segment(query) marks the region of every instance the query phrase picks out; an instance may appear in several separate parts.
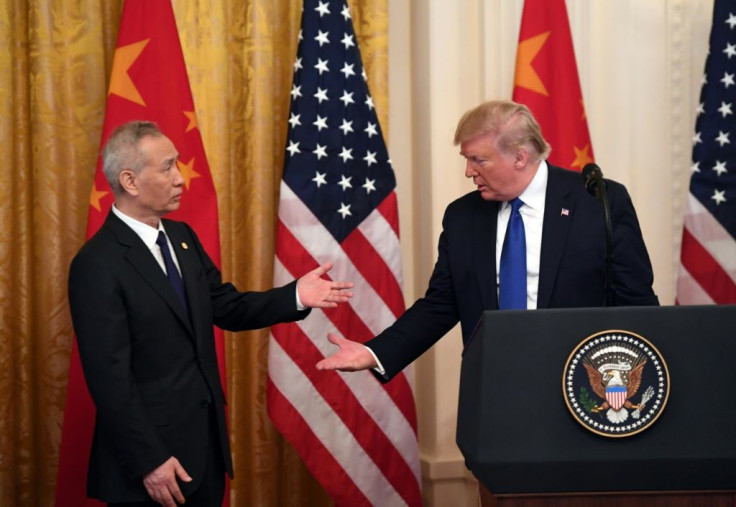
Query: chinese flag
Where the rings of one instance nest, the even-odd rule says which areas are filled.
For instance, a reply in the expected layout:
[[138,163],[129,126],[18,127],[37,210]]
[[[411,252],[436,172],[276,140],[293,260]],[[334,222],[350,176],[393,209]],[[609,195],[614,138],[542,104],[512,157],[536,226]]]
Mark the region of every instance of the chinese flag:
[[518,45],[514,83],[513,100],[528,106],[540,124],[543,134],[553,149],[547,160],[554,165],[579,170],[594,160],[569,26],[566,8],[564,0],[525,0]]
[[[178,167],[185,181],[180,209],[168,217],[188,222],[195,230],[213,262],[220,266],[219,230],[216,196],[199,129],[174,15],[170,0],[125,0],[111,74],[101,146],[115,127],[130,120],[149,120],[157,123],[166,136],[170,138],[180,153]],[[94,423],[95,409],[86,386],[75,340],[71,357],[56,490],[56,506],[62,506],[102,505],[97,501],[86,499],[86,480]],[[102,161],[100,156],[90,196],[86,238],[91,237],[103,223],[113,202],[113,196],[102,171]],[[215,329],[221,378],[224,387],[224,344],[222,330]]]

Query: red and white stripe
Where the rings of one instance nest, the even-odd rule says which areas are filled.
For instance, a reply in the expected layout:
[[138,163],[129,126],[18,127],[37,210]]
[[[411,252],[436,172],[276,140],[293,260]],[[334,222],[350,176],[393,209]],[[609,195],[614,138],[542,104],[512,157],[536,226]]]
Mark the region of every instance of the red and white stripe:
[[684,222],[681,255],[681,263],[677,284],[677,303],[681,305],[714,304],[729,304],[736,303],[736,242],[728,232],[698,200],[690,194],[688,200],[688,207]]
[[334,265],[329,277],[355,282],[352,301],[335,309],[313,310],[309,317],[297,323],[279,325],[271,328],[269,353],[268,411],[276,427],[294,446],[317,479],[321,482],[338,505],[420,506],[421,500],[415,409],[408,369],[384,386],[369,372],[346,373],[318,371],[315,367],[317,361],[337,351],[326,339],[328,331],[338,333],[352,340],[364,342],[390,325],[405,310],[401,288],[401,266],[395,193],[391,195],[340,245],[287,185],[282,182],[277,239],[274,285],[283,285],[320,264],[330,260]]
[[606,390],[606,399],[611,407],[616,411],[620,410],[624,404],[626,400],[627,394],[626,390],[622,390],[610,391]]

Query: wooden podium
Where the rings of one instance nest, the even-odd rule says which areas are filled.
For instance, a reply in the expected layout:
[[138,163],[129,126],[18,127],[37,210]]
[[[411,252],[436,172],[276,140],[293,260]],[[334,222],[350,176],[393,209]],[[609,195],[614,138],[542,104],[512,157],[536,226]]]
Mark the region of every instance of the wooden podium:
[[[457,442],[470,469],[486,489],[491,491],[499,507],[584,506],[736,506],[736,402],[732,401],[736,392],[736,306],[696,306],[688,307],[649,307],[558,309],[527,311],[486,311],[463,354],[459,397]],[[669,397],[662,413],[647,429],[627,437],[613,438],[597,434],[579,423],[568,408],[563,391],[563,373],[573,350],[588,337],[608,330],[622,330],[644,337],[659,351],[668,368],[670,384]],[[484,507],[492,501],[486,490]]]

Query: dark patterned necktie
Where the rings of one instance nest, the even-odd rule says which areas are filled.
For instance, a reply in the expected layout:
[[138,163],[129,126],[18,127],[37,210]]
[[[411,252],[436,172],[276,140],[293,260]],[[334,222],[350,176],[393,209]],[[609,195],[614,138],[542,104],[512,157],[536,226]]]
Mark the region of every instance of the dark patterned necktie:
[[182,303],[186,311],[188,312],[188,306],[186,300],[183,283],[182,279],[172,257],[164,231],[160,231],[156,241],[159,246],[164,259],[164,262],[168,278],[177,295]]
[[523,221],[519,209],[524,204],[518,197],[509,202],[512,207],[500,258],[499,283],[499,309],[527,309],[527,278],[525,233]]

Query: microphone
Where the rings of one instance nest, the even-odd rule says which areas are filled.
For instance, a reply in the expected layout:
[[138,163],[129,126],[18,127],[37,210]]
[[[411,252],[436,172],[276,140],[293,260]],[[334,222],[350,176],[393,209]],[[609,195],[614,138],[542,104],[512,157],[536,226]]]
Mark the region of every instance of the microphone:
[[606,240],[605,275],[604,287],[605,295],[604,306],[613,306],[613,238],[612,240],[613,227],[610,207],[606,192],[607,188],[607,184],[603,177],[600,167],[594,163],[590,163],[583,166],[582,173],[585,187],[589,194],[597,198],[600,202],[602,206]]
[[606,183],[603,177],[600,167],[594,163],[590,163],[583,166],[582,173],[585,187],[590,194],[594,196],[598,196],[598,190],[597,192],[598,185],[603,185],[605,190]]

